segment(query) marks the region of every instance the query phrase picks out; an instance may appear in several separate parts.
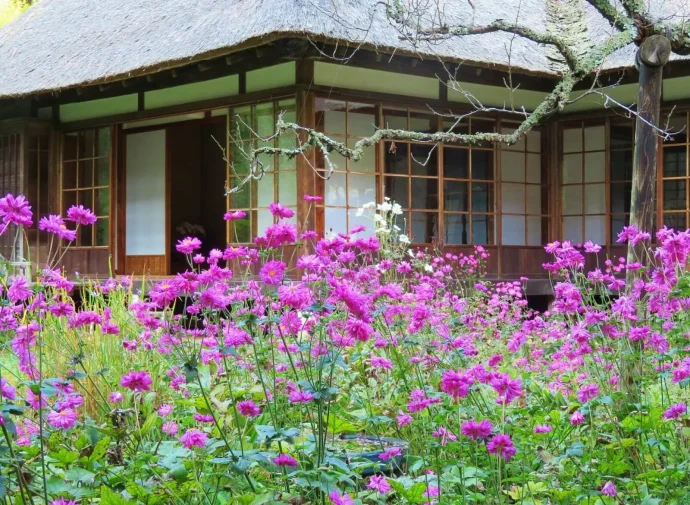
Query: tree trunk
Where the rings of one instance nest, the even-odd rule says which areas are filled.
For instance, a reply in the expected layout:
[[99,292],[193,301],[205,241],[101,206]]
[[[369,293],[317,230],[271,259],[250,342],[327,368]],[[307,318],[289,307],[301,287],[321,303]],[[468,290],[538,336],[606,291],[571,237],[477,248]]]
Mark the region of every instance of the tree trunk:
[[[639,67],[638,114],[636,120],[635,146],[633,163],[630,223],[642,231],[652,232],[655,224],[655,198],[657,179],[657,154],[659,138],[653,126],[660,126],[660,107],[663,77],[663,67],[670,55],[670,43],[664,36],[656,35],[644,39],[638,51],[637,62]],[[648,262],[645,243],[635,246],[628,246],[627,263],[639,262],[646,266]],[[628,270],[626,276],[626,285],[628,292],[632,287],[634,281],[639,278],[640,272]]]

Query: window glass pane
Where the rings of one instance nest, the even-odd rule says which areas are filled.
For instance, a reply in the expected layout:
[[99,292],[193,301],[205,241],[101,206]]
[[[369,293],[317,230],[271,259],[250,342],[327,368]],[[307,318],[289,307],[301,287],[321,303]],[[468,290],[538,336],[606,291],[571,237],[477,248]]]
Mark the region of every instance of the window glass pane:
[[484,183],[472,182],[472,212],[494,212],[494,184],[490,183]]
[[444,177],[449,178],[458,178],[465,179],[469,178],[469,150],[444,147],[443,159],[444,163]]
[[392,174],[408,174],[408,145],[404,143],[391,143],[389,142],[385,144],[384,167],[384,172]]
[[[373,220],[369,217],[365,215],[357,216],[357,209],[349,209],[347,214],[348,216],[348,220],[349,232],[356,227],[363,226],[365,227],[365,231],[358,233],[357,237],[358,236],[363,237],[371,236],[374,232],[374,224]],[[402,219],[395,223],[402,228]]]
[[582,214],[583,205],[582,198],[582,185],[575,185],[573,186],[564,186],[562,189],[562,198],[563,196],[562,206],[564,215],[578,215]]
[[563,129],[563,153],[581,152],[583,150],[582,139],[582,132],[581,128],[573,128],[569,129]]
[[63,158],[65,161],[76,160],[77,158],[77,153],[78,135],[75,133],[68,133],[63,138]]
[[501,154],[501,180],[515,182],[525,182],[525,169],[526,155],[520,152],[502,151]]
[[563,217],[563,236],[564,240],[568,240],[576,244],[581,243],[582,239],[582,228],[583,224],[582,221],[582,217],[578,216],[573,217]]
[[585,155],[585,182],[605,182],[605,152],[601,152],[587,153]]
[[585,140],[585,151],[596,151],[605,149],[605,128],[602,124],[602,126],[586,127],[584,132]]
[[400,205],[404,208],[409,208],[409,183],[410,179],[406,177],[385,177],[384,188],[384,195]]
[[109,242],[109,219],[105,218],[99,218],[95,225],[96,231],[96,235],[95,246],[107,246]]
[[527,133],[527,151],[532,152],[541,153],[541,132],[538,130],[532,130]]
[[663,224],[669,228],[673,228],[674,230],[681,231],[686,230],[687,226],[686,219],[686,215],[684,211],[680,213],[663,213]]
[[611,212],[616,213],[623,213],[630,212],[631,194],[631,183],[612,183],[610,186],[611,208]]
[[387,109],[383,111],[384,115],[384,127],[390,129],[407,130],[407,110],[391,110]]
[[412,212],[411,215],[411,226],[410,226],[412,234],[411,241],[417,243],[431,243],[437,236],[437,227],[438,213]]
[[274,219],[269,209],[260,209],[254,212],[254,214],[256,216],[257,230],[257,236],[261,236],[265,234],[266,229],[274,223]]
[[502,210],[505,213],[525,214],[526,204],[525,185],[517,184],[504,183],[501,188]]
[[243,139],[249,139],[251,136],[251,107],[248,106],[235,109],[232,112],[232,118],[231,137],[236,140]]
[[94,152],[95,136],[94,130],[85,130],[79,133],[79,158],[90,158],[94,156]]
[[[376,171],[376,146],[369,146],[364,149],[361,159],[356,162],[350,160],[349,167],[349,171],[373,173]],[[347,144],[349,148],[354,148],[357,139],[348,139]]]
[[346,233],[350,230],[347,229],[347,210],[340,208],[326,208],[324,212],[325,216],[325,229],[327,233],[337,234],[342,233]]
[[675,146],[673,147],[666,147],[663,151],[663,177],[684,177],[686,174],[686,146]]
[[490,133],[495,131],[496,127],[495,121],[488,119],[480,119],[472,117],[470,120],[471,133]]
[[416,132],[429,133],[433,133],[437,131],[437,116],[430,115],[417,113],[410,113],[410,130]]
[[110,208],[110,193],[109,189],[96,189],[95,192],[96,202],[94,211],[97,216],[108,216]]
[[63,167],[63,178],[62,185],[63,189],[71,189],[76,188],[77,182],[77,164],[76,160],[71,162],[64,162]]
[[411,180],[412,187],[411,188],[412,203],[411,208],[416,209],[426,209],[433,210],[438,208],[438,179],[416,178],[414,176]]
[[434,176],[438,175],[438,148],[434,146],[413,144],[410,146],[411,152],[411,171],[413,175],[417,175]]
[[262,178],[252,182],[256,184],[257,192],[256,190],[257,206],[260,207],[267,207],[275,201],[274,190],[274,174],[264,174]]
[[582,182],[582,154],[567,154],[563,156],[563,184],[569,184],[578,183]]
[[605,184],[592,184],[590,185],[586,185],[584,189],[585,201],[585,214],[603,214],[606,212],[605,191]]
[[663,210],[682,210],[686,209],[686,180],[665,180],[663,183]]
[[78,204],[82,205],[89,209],[93,209],[93,190],[89,189],[84,191],[78,191]]
[[494,244],[494,216],[488,215],[472,215],[472,243],[480,245],[490,245]]
[[345,206],[347,193],[346,182],[346,174],[336,172],[331,175],[329,179],[325,181],[325,201],[326,205]]
[[78,241],[79,241],[77,245],[84,247],[89,247],[93,246],[93,226],[80,226],[78,230]]
[[62,214],[64,215],[69,208],[77,204],[77,191],[65,191],[62,195]]
[[376,121],[375,106],[367,104],[355,103],[349,103],[348,122],[348,135],[364,137],[372,135],[375,131]]
[[548,229],[548,218],[529,216],[531,217],[527,217],[527,245],[532,246],[540,246],[548,242],[548,238],[546,232]]
[[541,165],[542,160],[541,155],[535,154],[527,154],[527,172],[526,176],[527,182],[538,183],[542,182],[542,163]]
[[263,138],[270,137],[275,131],[275,123],[273,103],[269,102],[270,103],[259,104],[255,106],[254,111],[255,121],[254,128],[258,136]]
[[615,149],[626,148],[632,148],[634,143],[633,131],[633,124],[632,123],[615,124],[611,124],[610,129],[610,136],[611,148]]
[[231,242],[240,243],[247,243],[251,241],[251,218],[250,220],[251,212],[246,218],[239,220],[235,220],[231,222],[230,227],[230,232]]
[[469,196],[468,192],[469,182],[457,181],[451,181],[444,181],[444,209],[447,211],[460,211],[465,212],[469,211]]
[[376,201],[376,188],[375,183],[376,179],[374,175],[366,175],[350,174],[349,176],[348,197],[348,205],[352,207],[360,207],[367,203]]
[[465,214],[446,214],[445,217],[444,227],[445,243],[449,245],[453,245],[468,244],[470,230],[469,229],[470,216]]
[[527,214],[540,214],[543,212],[542,203],[542,190],[545,189],[541,186],[535,185],[527,185],[527,198],[526,202],[527,206]]
[[526,239],[525,235],[526,231],[525,226],[525,217],[521,216],[510,216],[504,215],[502,218],[502,245],[525,245]]
[[97,151],[96,155],[100,157],[106,157],[110,155],[111,151],[111,135],[110,128],[102,128],[98,130],[98,142]]
[[[526,147],[526,140],[524,135],[512,145],[508,145],[502,144],[502,149],[506,150],[525,151]],[[511,134],[515,132],[516,128],[501,127],[501,134],[507,135]]]
[[281,172],[278,174],[279,180],[278,188],[279,196],[278,201],[285,206],[293,206],[297,205],[297,195],[296,172]]
[[487,180],[493,180],[494,177],[493,172],[493,151],[479,150],[476,149],[471,151],[472,175],[472,179]]
[[633,152],[629,150],[623,151],[611,151],[610,155],[611,171],[611,180],[616,181],[631,180],[632,178]]
[[82,160],[78,162],[78,167],[79,175],[78,184],[79,188],[88,188],[93,186],[93,160]]
[[108,186],[110,183],[110,158],[100,158],[95,161],[95,167],[94,184],[97,186]]
[[606,236],[606,232],[605,225],[606,217],[602,215],[603,216],[585,216],[585,241],[590,240],[597,244],[605,244]]
[[[245,184],[235,192],[230,194],[230,208],[237,209],[248,209],[250,206],[250,191],[251,183],[249,182]],[[230,182],[230,188],[236,188],[240,183],[240,179],[232,179]]]
[[626,226],[629,224],[629,216],[612,216],[611,223],[611,243],[616,243],[618,235],[622,230]]

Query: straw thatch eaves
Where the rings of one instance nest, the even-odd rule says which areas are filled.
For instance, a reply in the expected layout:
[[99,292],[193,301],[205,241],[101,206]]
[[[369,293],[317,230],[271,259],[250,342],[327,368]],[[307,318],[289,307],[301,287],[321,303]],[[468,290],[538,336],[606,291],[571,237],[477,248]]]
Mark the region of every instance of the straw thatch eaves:
[[[375,0],[42,0],[0,32],[0,98],[17,97],[121,80],[189,64],[286,37],[303,37],[318,41],[347,42],[385,53],[413,54],[426,59],[441,59],[473,65],[505,69],[541,76],[558,76],[558,63],[547,47],[504,33],[493,33],[455,38],[439,43],[411,46],[387,20],[382,4]],[[441,0],[445,21],[483,24],[499,19],[516,20],[537,30],[559,29],[559,13],[552,8],[563,2],[578,4],[584,14],[578,26],[569,25],[566,29],[585,30],[584,36],[594,42],[605,40],[614,30],[586,1],[575,0]],[[653,12],[676,17],[686,14],[678,3],[685,4],[686,0],[646,0]],[[605,65],[610,69],[627,67],[633,64],[634,47],[628,47],[613,55]]]

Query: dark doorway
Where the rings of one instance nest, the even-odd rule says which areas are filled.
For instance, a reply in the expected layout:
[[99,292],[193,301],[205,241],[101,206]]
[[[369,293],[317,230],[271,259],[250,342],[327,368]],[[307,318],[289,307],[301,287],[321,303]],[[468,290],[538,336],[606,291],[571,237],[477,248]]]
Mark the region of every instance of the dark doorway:
[[177,241],[188,236],[198,237],[202,242],[203,246],[199,252],[206,256],[213,247],[222,250],[226,247],[226,228],[223,216],[226,209],[226,199],[224,192],[226,177],[226,163],[223,158],[223,153],[218,144],[225,145],[226,134],[226,122],[224,117],[216,121],[200,121],[188,122],[168,126],[168,151],[170,175],[170,227],[171,273],[181,272],[188,268],[184,256],[174,248]]

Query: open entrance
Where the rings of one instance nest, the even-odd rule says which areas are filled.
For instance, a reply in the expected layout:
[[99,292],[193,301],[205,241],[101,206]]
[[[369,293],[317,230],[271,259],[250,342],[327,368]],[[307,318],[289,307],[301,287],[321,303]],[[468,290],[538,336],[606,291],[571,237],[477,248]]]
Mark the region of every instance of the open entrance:
[[199,253],[206,255],[213,248],[223,249],[226,244],[226,227],[223,217],[227,204],[224,192],[227,168],[220,145],[225,145],[227,134],[226,117],[218,117],[170,124],[127,131],[125,137],[125,190],[124,201],[126,217],[124,238],[125,246],[125,273],[137,275],[169,275],[183,271],[188,267],[184,255],[176,251],[176,241],[188,236],[200,238],[203,246]]

